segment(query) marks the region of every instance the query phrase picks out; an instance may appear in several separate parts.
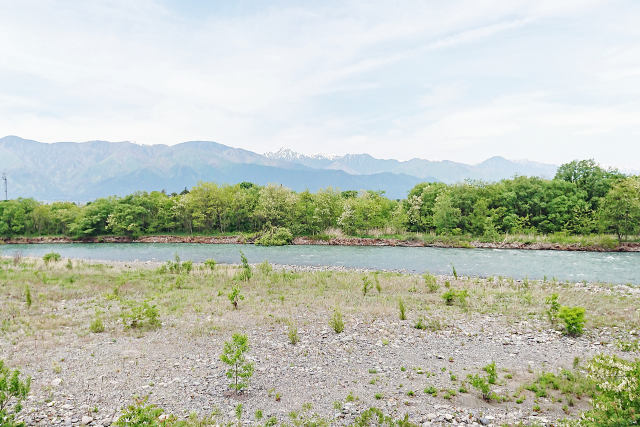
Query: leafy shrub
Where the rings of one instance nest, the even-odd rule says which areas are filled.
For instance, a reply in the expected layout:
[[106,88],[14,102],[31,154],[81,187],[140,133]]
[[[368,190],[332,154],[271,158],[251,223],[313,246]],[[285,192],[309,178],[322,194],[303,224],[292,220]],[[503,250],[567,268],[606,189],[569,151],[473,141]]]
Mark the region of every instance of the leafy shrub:
[[16,369],[12,371],[5,365],[3,360],[0,359],[0,426],[7,427],[11,427],[24,426],[24,423],[16,422],[15,419],[22,409],[22,402],[26,397],[30,390],[31,378],[29,377],[24,381],[20,379],[20,371]]
[[61,256],[59,253],[53,252],[49,252],[51,253],[48,253],[43,256],[43,260],[45,264],[49,264],[51,262],[57,262],[61,260]]
[[482,377],[477,374],[472,375],[468,375],[467,379],[470,384],[479,391],[480,391],[483,399],[489,401],[497,399],[497,395],[491,391],[491,384],[495,384],[497,380],[497,372],[495,362],[493,362],[482,368],[487,373],[487,377]]
[[255,244],[265,246],[281,246],[290,244],[293,240],[293,235],[289,229],[282,227],[271,227],[271,228],[263,232],[261,236],[255,241]]
[[163,409],[151,404],[147,405],[148,396],[144,398],[134,398],[134,404],[128,406],[122,413],[114,425],[118,427],[128,427],[149,426],[154,427],[168,425],[174,423],[176,420],[174,416],[169,416],[162,420],[159,418],[165,413]]
[[414,326],[416,329],[423,330],[427,329],[427,325],[424,323],[424,319],[421,317],[419,317],[418,320]]
[[188,274],[192,271],[193,265],[192,261],[187,261],[181,262],[181,259],[177,253],[174,256],[174,261],[168,260],[165,266],[161,267],[160,272],[166,272],[167,270],[171,273],[178,274],[184,273]]
[[241,269],[236,274],[234,278],[236,280],[245,281],[249,281],[253,274],[251,267],[248,262],[247,258],[242,251],[240,251],[241,263]]
[[628,361],[613,355],[598,355],[591,360],[587,367],[588,371],[588,376],[595,384],[598,392],[592,402],[593,408],[582,416],[585,425],[592,426],[627,426],[640,424],[640,360]]
[[444,301],[446,305],[453,305],[457,300],[460,306],[466,306],[466,299],[468,296],[467,290],[462,290],[458,291],[450,289],[443,294],[441,296]]
[[435,276],[429,273],[424,273],[422,277],[423,277],[425,284],[426,285],[428,290],[433,293],[437,291],[439,287],[437,283],[437,280]]
[[233,285],[231,291],[227,296],[234,308],[235,310],[236,308],[237,310],[239,301],[244,299],[244,297],[240,292],[240,287],[237,285]]
[[213,259],[208,259],[204,261],[204,266],[208,268],[212,271],[214,270],[216,265],[216,261]]
[[415,427],[416,425],[410,422],[407,414],[401,419],[395,419],[390,416],[386,415],[378,408],[372,407],[365,411],[364,411],[357,417],[352,425],[356,427],[381,426]]
[[487,380],[489,384],[495,384],[497,380],[497,374],[496,365],[494,361],[482,368],[488,375]]
[[545,298],[545,303],[547,306],[546,313],[550,323],[553,325],[556,325],[560,308],[560,305],[558,301],[558,295],[556,292]]
[[619,349],[624,352],[636,352],[640,351],[640,341],[638,340],[626,341],[618,340],[616,343]]
[[585,322],[585,309],[582,307],[575,307],[561,306],[559,312],[558,317],[565,322],[565,334],[571,336],[578,336],[582,334]]
[[490,385],[486,379],[476,374],[474,375],[468,375],[468,380],[471,385],[479,391],[480,391],[483,399],[487,401],[491,401],[493,393],[492,394]]
[[253,364],[246,360],[246,354],[249,349],[248,337],[244,334],[235,333],[230,341],[225,342],[222,353],[220,357],[221,361],[230,367],[226,372],[226,376],[234,381],[230,386],[238,394],[244,389],[248,387],[250,378],[253,374],[254,369]]
[[398,301],[399,316],[400,320],[406,320],[406,308],[402,299],[400,297]]
[[148,301],[140,302],[132,300],[130,301],[126,301],[125,304],[127,309],[120,314],[124,325],[127,329],[132,328],[132,329],[144,327],[144,326],[152,328],[158,327],[160,326],[159,313],[156,305],[151,305]]
[[329,321],[329,324],[333,330],[337,333],[342,333],[344,330],[344,323],[343,319],[342,314],[338,308],[336,308],[333,312],[333,313]]

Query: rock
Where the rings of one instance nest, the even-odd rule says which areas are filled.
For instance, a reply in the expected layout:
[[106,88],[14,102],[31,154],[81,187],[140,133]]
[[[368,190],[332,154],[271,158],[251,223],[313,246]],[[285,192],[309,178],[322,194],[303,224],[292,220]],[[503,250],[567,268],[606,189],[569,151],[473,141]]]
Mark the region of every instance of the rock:
[[51,385],[54,387],[57,387],[62,383],[62,379],[58,378],[56,378],[51,381]]
[[65,404],[61,406],[62,409],[68,411],[70,411],[74,409],[73,405],[69,404]]
[[87,415],[86,415],[82,417],[81,421],[81,425],[87,425],[93,422],[93,418]]
[[485,426],[490,424],[490,422],[487,418],[481,417],[476,420],[482,425]]

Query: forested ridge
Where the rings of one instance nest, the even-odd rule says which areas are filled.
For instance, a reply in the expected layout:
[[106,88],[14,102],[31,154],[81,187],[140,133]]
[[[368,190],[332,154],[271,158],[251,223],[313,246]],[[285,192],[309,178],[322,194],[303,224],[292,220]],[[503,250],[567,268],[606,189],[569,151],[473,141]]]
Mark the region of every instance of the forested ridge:
[[108,235],[122,235],[134,237],[147,234],[174,234],[259,233],[276,234],[281,244],[298,235],[321,236],[329,230],[339,230],[349,236],[370,235],[374,229],[380,234],[396,235],[411,232],[423,232],[446,236],[463,235],[495,240],[506,234],[547,234],[588,235],[598,233],[614,234],[620,241],[640,233],[640,177],[625,175],[616,170],[602,168],[591,159],[562,164],[553,180],[530,177],[518,177],[494,183],[468,181],[453,185],[438,183],[422,183],[415,186],[404,200],[392,200],[375,191],[339,191],[329,188],[316,192],[295,192],[279,185],[260,186],[245,182],[234,185],[219,185],[205,181],[179,194],[160,192],[137,192],[124,197],[101,198],[84,205],[67,202],[41,203],[32,199],[15,199],[0,203],[0,237],[48,235],[62,235],[74,238]]

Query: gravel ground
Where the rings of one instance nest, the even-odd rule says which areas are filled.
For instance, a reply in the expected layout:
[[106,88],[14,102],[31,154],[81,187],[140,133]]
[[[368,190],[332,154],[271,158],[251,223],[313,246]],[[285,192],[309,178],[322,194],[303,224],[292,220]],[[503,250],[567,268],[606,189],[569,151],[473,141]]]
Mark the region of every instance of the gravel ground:
[[[337,335],[328,325],[326,315],[312,310],[293,309],[288,317],[297,324],[300,341],[292,346],[287,337],[288,323],[277,317],[248,315],[239,310],[222,315],[189,313],[181,316],[162,317],[162,328],[140,332],[125,331],[117,320],[107,321],[105,333],[92,334],[73,325],[62,325],[46,338],[36,335],[15,341],[0,335],[0,356],[33,378],[32,389],[22,416],[27,425],[111,425],[134,396],[149,396],[149,401],[182,418],[195,411],[200,417],[216,411],[220,423],[237,420],[235,409],[240,402],[243,406],[242,424],[256,424],[255,411],[262,410],[265,419],[274,416],[281,422],[291,421],[291,411],[301,414],[315,413],[336,425],[349,425],[365,409],[374,406],[397,418],[408,414],[410,421],[422,425],[513,425],[517,423],[551,425],[568,415],[561,410],[562,405],[547,398],[538,398],[539,411],[534,411],[534,396],[524,390],[525,402],[485,402],[469,384],[467,394],[458,391],[468,374],[483,374],[482,367],[495,360],[500,379],[493,389],[497,394],[512,396],[521,384],[534,379],[539,372],[571,369],[575,357],[585,360],[598,353],[615,351],[616,330],[609,328],[594,329],[577,338],[566,337],[538,317],[512,322],[499,315],[471,314],[464,319],[423,330],[414,328],[415,320],[399,320],[397,315],[374,316],[364,313],[345,313],[345,331]],[[251,346],[249,357],[255,364],[255,372],[247,391],[240,395],[230,394],[223,364],[219,358],[223,344],[237,328],[248,334]],[[69,317],[87,312],[81,300],[61,300],[53,310]],[[576,416],[590,405],[585,396],[569,409],[569,416]],[[435,397],[423,391],[430,385],[439,391]],[[456,394],[447,399],[445,390],[455,390]],[[602,292],[611,294],[619,291],[608,288]],[[621,286],[621,292],[633,292]]]

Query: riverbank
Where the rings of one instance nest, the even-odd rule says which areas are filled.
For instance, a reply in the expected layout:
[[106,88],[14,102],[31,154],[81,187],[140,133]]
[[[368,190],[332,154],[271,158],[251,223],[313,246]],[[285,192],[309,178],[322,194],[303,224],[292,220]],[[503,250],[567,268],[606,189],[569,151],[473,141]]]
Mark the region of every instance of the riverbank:
[[[590,407],[591,383],[586,382],[583,365],[595,354],[637,355],[638,334],[637,325],[640,288],[582,283],[415,275],[397,273],[275,267],[265,263],[253,266],[249,280],[237,280],[240,266],[195,264],[172,270],[161,263],[130,262],[108,263],[64,259],[46,264],[40,259],[0,258],[0,359],[32,376],[32,389],[21,418],[29,425],[110,425],[138,395],[181,419],[210,417],[209,426],[238,421],[244,425],[263,424],[272,417],[280,424],[350,425],[370,407],[380,408],[386,415],[423,425],[480,425],[555,424],[559,418],[575,418]],[[248,389],[238,397],[229,392],[224,365],[219,358],[224,342],[235,332],[246,333],[250,344],[249,358],[256,367]],[[555,292],[561,305],[582,306],[587,310],[584,334],[574,337],[563,335],[561,324],[549,323],[545,298]],[[130,326],[131,305],[145,301],[157,308],[159,324]],[[487,376],[483,368],[495,361],[497,381],[490,385],[492,396],[488,401],[470,382],[468,375]],[[563,377],[561,391],[542,380],[572,372],[571,381]],[[237,284],[242,296],[235,311],[227,296]],[[338,334],[329,320],[339,311],[345,329]],[[442,296],[451,290],[456,295],[449,305]],[[25,303],[25,287],[30,288],[30,304]],[[399,300],[404,307],[404,316],[400,316]],[[93,328],[98,318],[103,328]]]
[[[585,243],[557,243],[530,239],[526,241],[509,240],[497,241],[485,241],[448,238],[439,240],[435,238],[428,239],[414,238],[407,239],[389,238],[335,236],[323,238],[303,237],[295,237],[290,244],[295,245],[369,246],[431,247],[448,248],[474,248],[573,251],[600,252],[640,252],[640,242],[607,243],[606,245],[591,242]],[[106,236],[88,237],[77,239],[61,236],[16,237],[0,239],[0,243],[9,244],[41,244],[64,243],[187,243],[210,244],[251,244],[255,242],[256,238],[252,236],[235,235],[229,236],[171,235],[150,235],[135,238],[124,236]]]

